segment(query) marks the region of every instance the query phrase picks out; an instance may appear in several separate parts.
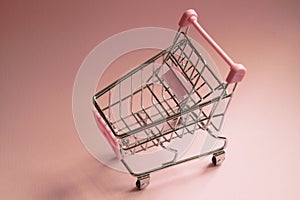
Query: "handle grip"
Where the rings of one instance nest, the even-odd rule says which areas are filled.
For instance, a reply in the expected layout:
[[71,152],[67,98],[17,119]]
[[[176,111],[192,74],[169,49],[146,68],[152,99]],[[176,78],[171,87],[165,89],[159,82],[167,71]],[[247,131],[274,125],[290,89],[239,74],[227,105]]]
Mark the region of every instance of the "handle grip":
[[227,74],[226,82],[229,83],[234,83],[242,81],[246,73],[246,69],[242,64],[238,64],[232,61],[232,60],[224,51],[210,36],[201,26],[197,21],[198,17],[197,13],[192,9],[188,9],[190,10],[185,11],[182,16],[179,22],[179,25],[182,29],[182,27],[189,26],[192,24],[195,28],[202,36],[217,52],[225,61],[230,67],[230,71],[228,75]]
[[104,121],[96,109],[94,109],[93,112],[97,125],[100,130],[105,137],[106,139],[109,143],[114,152],[119,160],[123,159],[122,158],[122,156],[120,152],[120,147],[118,141]]

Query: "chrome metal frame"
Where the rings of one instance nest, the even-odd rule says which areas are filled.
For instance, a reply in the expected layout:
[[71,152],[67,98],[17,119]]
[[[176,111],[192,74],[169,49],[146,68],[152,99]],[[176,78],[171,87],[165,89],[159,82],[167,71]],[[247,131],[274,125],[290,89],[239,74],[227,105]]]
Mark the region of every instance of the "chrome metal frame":
[[[148,150],[154,147],[158,147],[174,153],[174,157],[171,161],[163,163],[159,166],[155,168],[149,169],[141,173],[134,172],[125,159],[120,159],[130,174],[143,180],[148,179],[150,173],[154,172],[193,160],[204,156],[213,155],[224,150],[227,143],[227,139],[219,135],[223,123],[224,117],[237,83],[229,86],[226,82],[222,82],[219,78],[208,65],[202,56],[193,45],[187,36],[187,29],[183,32],[179,29],[174,39],[173,44],[150,59],[111,84],[93,96],[93,104],[109,127],[114,136],[118,139],[120,146],[123,158]],[[207,152],[198,154],[190,157],[178,160],[178,153],[176,149],[169,148],[168,145],[171,141],[179,139],[188,134],[195,134],[198,130],[202,130],[217,141],[222,141],[223,145]],[[193,87],[192,91],[188,91],[184,85],[182,85],[188,95],[187,98],[180,102],[172,90],[161,76],[168,70],[172,71],[175,75],[174,67],[178,68],[186,79]],[[150,95],[151,101],[151,105],[144,104],[144,98],[145,94]],[[129,112],[125,114],[121,111],[124,104],[129,105]],[[118,110],[120,116],[113,116],[112,110]],[[123,88],[125,83],[129,92],[125,94]],[[140,83],[139,87],[136,90],[134,81]],[[156,91],[156,85],[160,85],[159,91]],[[117,94],[117,98],[112,98],[113,94]],[[225,108],[221,111],[217,111],[221,107]],[[143,137],[138,136],[140,133]],[[143,182],[139,181],[139,185]]]

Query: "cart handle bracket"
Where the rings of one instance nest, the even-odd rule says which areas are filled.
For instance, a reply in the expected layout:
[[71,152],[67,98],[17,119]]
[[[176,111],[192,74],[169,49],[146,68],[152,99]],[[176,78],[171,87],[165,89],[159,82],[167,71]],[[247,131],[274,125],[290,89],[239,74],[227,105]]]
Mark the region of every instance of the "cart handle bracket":
[[229,83],[234,83],[242,81],[246,73],[246,69],[242,64],[238,64],[234,62],[233,61],[225,52],[210,36],[201,26],[198,22],[198,16],[196,12],[192,9],[188,9],[190,10],[185,11],[182,16],[179,22],[179,25],[181,28],[187,26],[193,25],[195,28],[202,36],[217,52],[225,61],[230,67],[230,71],[228,75],[227,74],[226,82]]

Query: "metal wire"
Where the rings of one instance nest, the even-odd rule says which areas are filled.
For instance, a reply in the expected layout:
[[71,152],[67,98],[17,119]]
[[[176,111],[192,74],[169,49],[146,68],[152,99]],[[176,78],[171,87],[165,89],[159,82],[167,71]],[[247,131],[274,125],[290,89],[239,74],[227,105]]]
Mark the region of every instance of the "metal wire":
[[[154,147],[158,147],[174,153],[174,157],[171,161],[164,164],[164,166],[176,163],[177,155],[177,150],[168,147],[168,143],[170,143],[175,139],[183,138],[186,134],[193,134],[199,129],[208,131],[213,137],[218,138],[217,134],[220,130],[223,123],[224,116],[236,85],[228,91],[227,84],[221,81],[194,46],[186,35],[187,31],[183,32],[179,30],[175,37],[172,45],[111,84],[94,96],[93,101],[96,108],[115,136],[119,139],[122,152],[129,152],[131,153],[124,153],[124,156],[146,151]],[[168,71],[172,72],[181,84],[181,86],[187,94],[183,100],[179,100],[174,92],[175,88],[171,88],[162,76]],[[183,76],[192,87],[190,91],[180,80],[176,75],[174,67],[178,68]],[[126,80],[129,85],[127,89],[130,93],[126,93],[122,88],[122,84],[126,85]],[[225,105],[225,109],[219,111],[220,104]],[[106,105],[101,107],[99,104],[104,99]],[[127,101],[130,105],[124,105]],[[129,167],[125,162],[125,167]]]

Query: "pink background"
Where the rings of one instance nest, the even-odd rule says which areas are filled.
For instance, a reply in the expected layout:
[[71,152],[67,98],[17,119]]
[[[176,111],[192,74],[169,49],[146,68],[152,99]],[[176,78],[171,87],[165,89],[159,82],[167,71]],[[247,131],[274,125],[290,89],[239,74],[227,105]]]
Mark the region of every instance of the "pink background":
[[[0,86],[1,90],[0,163],[0,199],[7,199],[180,199],[300,199],[299,183],[300,173],[299,149],[300,95],[299,64],[300,40],[300,2],[296,0],[268,0],[246,1],[231,0],[191,1],[113,1],[62,1],[0,1]],[[76,73],[87,54],[98,44],[113,34],[135,27],[152,26],[176,29],[179,17],[186,8],[193,8],[198,12],[201,23],[216,40],[235,60],[244,64],[248,70],[247,77],[238,89],[228,113],[224,132],[229,138],[226,162],[220,167],[210,167],[208,158],[166,170],[152,175],[150,186],[145,191],[138,192],[133,189],[135,179],[127,174],[115,171],[96,161],[85,149],[78,137],[72,117],[72,91]]]

